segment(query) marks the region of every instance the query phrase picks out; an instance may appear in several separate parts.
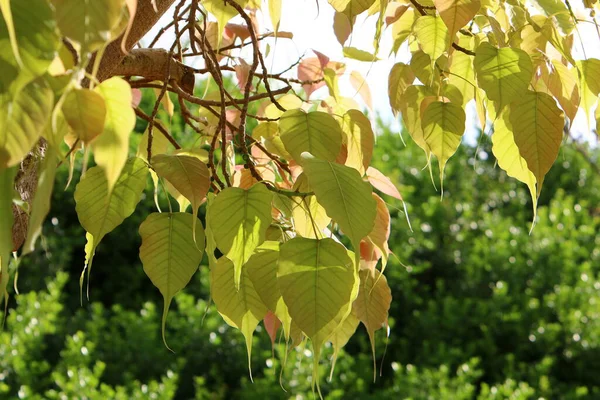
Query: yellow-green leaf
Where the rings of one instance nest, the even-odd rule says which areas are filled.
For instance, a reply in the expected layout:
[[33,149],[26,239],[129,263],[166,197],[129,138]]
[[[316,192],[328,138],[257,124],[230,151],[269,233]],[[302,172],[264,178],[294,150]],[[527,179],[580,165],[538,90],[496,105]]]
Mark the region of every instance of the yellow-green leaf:
[[359,61],[367,62],[371,62],[379,60],[375,55],[366,51],[353,47],[343,47],[343,53],[344,57],[345,57]]
[[[201,223],[196,224],[196,242],[192,241],[193,216],[187,213],[151,213],[140,226],[139,231],[142,241],[140,248],[139,255],[142,262],[144,271],[153,283],[160,291],[164,299],[164,303],[161,327],[164,345],[168,348],[165,335],[166,320],[171,301],[178,292],[185,288],[197,270],[203,256],[204,231]],[[203,243],[199,249],[196,243]]]
[[102,134],[92,142],[92,148],[94,152],[94,158],[97,164],[103,168],[106,174],[109,192],[112,190],[128,158],[129,142],[130,134],[134,128],[136,119],[135,114],[131,106],[131,89],[128,83],[122,79],[117,77],[113,77],[103,82],[93,90],[101,94],[104,99],[106,110],[106,115]]
[[212,202],[208,208],[209,223],[208,228],[212,231],[216,245],[221,252],[233,262],[235,273],[234,280],[236,288],[239,288],[243,265],[247,262],[256,248],[265,241],[266,232],[272,220],[271,209],[272,194],[263,184],[256,184],[248,190],[232,187],[222,190]]
[[[162,134],[158,134],[154,130],[152,142],[151,155],[157,155],[166,153],[170,145],[169,141]],[[143,134],[137,149],[136,156],[147,162],[148,150],[148,129]],[[150,174],[154,185],[154,198],[155,204],[158,210],[161,211],[158,200],[159,179],[158,176],[154,170],[150,170]]]
[[[217,19],[218,27],[218,34],[217,44],[216,48],[221,48],[222,34],[225,28],[226,23],[238,14],[238,11],[232,6],[226,2],[222,0],[203,0],[202,4],[206,9],[210,13]],[[249,0],[232,0],[243,8],[245,7]]]
[[395,63],[389,74],[388,83],[388,93],[390,105],[395,116],[400,112],[403,97],[407,88],[413,83],[415,76],[410,66],[404,63]]
[[[0,169],[0,269],[1,279],[4,280],[8,275],[8,268],[10,256],[13,248],[12,232],[13,220],[13,211],[12,211],[14,187],[14,181],[18,168],[15,167],[11,168]],[[0,300],[4,295],[4,290],[0,284]]]
[[269,0],[268,3],[269,14],[274,32],[278,33],[279,28],[282,10],[282,0]]
[[342,125],[342,130],[345,135],[345,142],[348,154],[344,164],[358,170],[363,176],[370,163],[373,153],[375,139],[370,120],[360,111],[355,109],[349,111],[343,116]]
[[591,92],[597,97],[600,93],[600,60],[595,58],[589,58],[580,62],[581,71],[584,79]]
[[519,49],[509,48],[503,48],[499,49],[484,41],[477,49],[474,64],[478,82],[480,86],[486,93],[489,99],[497,103],[497,111],[499,111],[506,105],[524,95],[533,75],[533,68],[531,60],[528,54]]
[[[370,233],[367,235],[366,239],[370,241],[373,245],[377,247],[379,255],[380,253],[382,260],[382,266],[385,270],[389,256],[390,250],[388,246],[388,241],[391,229],[391,218],[386,204],[384,200],[376,194],[372,192],[372,196],[375,200],[377,204],[377,212],[374,226]],[[370,272],[374,274],[374,269]]]
[[466,116],[464,110],[459,106],[455,104],[436,101],[431,103],[426,109],[423,116],[423,125],[424,139],[432,152],[438,160],[440,172],[440,179],[443,193],[443,177],[445,166],[448,160],[456,151],[459,145],[465,130],[465,124]]
[[362,180],[361,176],[356,169],[326,161],[317,159],[308,154],[303,154],[303,166],[310,185],[317,197],[318,202],[326,209],[327,215],[338,223],[345,235],[349,237],[358,254],[359,242],[372,231],[376,214],[376,204],[371,195],[372,191],[371,185]]
[[[552,61],[552,71],[548,71],[544,70],[544,76],[546,85],[551,93],[557,100],[571,122],[573,121],[578,110],[580,101],[580,91],[577,82],[577,77],[574,72],[558,61]],[[595,76],[596,81],[600,75],[600,70]]]
[[575,25],[567,7],[562,1],[558,0],[534,0],[532,3],[540,9],[549,17],[555,18],[561,30],[563,35],[569,34],[573,29]]
[[295,161],[302,163],[301,154],[308,151],[316,157],[330,161],[334,161],[337,157],[340,151],[342,143],[342,132],[340,127],[336,120],[329,114],[320,111],[307,113],[298,109],[296,110],[289,110],[282,115],[279,121],[279,130],[281,138],[286,150],[291,154]]
[[434,63],[449,47],[451,43],[451,37],[448,29],[441,18],[432,16],[420,16],[413,26],[413,32],[421,48],[426,54],[430,56]]
[[65,100],[62,105],[63,114],[67,122],[73,131],[82,142],[88,144],[103,132],[107,112],[105,100],[101,94],[92,90],[86,89],[74,89],[66,95]]
[[333,349],[332,362],[329,379],[331,381],[335,367],[336,362],[340,351],[347,343],[354,334],[360,322],[360,320],[351,312],[343,321],[339,327],[335,330],[330,339]]
[[459,30],[470,22],[480,9],[481,5],[480,0],[433,0],[435,6],[439,13],[441,18],[448,28],[450,37],[453,37]]
[[424,138],[424,134],[421,122],[420,107],[421,103],[425,97],[432,95],[432,94],[428,88],[424,86],[411,85],[406,90],[404,94],[401,98],[400,109],[404,123],[409,134],[413,140],[425,153],[428,158],[431,151]]
[[53,92],[44,81],[38,79],[26,85],[14,98],[8,93],[0,94],[0,171],[5,168],[17,165],[27,154],[39,138],[49,120],[53,105]]
[[520,99],[510,104],[510,122],[513,128],[514,139],[520,154],[526,161],[529,169],[536,178],[538,185],[537,189],[539,194],[544,177],[553,164],[557,157],[561,142],[564,123],[564,114],[558,107],[555,100],[548,94],[530,91],[522,95]]

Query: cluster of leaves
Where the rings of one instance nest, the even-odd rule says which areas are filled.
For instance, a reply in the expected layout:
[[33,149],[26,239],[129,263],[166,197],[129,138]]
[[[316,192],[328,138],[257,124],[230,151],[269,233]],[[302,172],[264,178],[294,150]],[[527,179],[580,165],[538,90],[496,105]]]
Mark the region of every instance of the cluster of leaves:
[[[83,152],[82,177],[75,190],[76,210],[87,240],[82,288],[87,270],[88,285],[96,250],[104,238],[135,211],[151,175],[156,196],[162,189],[178,202],[179,211],[151,212],[138,229],[142,240],[139,253],[146,274],[164,297],[162,322],[163,340],[169,306],[174,296],[190,282],[205,253],[209,261],[211,296],[226,322],[244,333],[250,363],[253,331],[264,319],[274,342],[280,325],[287,343],[294,347],[309,338],[315,355],[313,376],[318,388],[318,362],[322,346],[329,341],[338,353],[362,322],[367,329],[375,353],[374,331],[386,327],[392,292],[383,273],[389,257],[390,215],[385,202],[373,189],[402,200],[390,179],[370,165],[375,138],[371,122],[354,100],[341,96],[338,79],[345,74],[345,65],[322,54],[298,62],[297,79],[269,72],[265,64],[260,42],[269,37],[291,38],[290,34],[278,30],[283,1],[222,0],[164,2],[175,3],[173,19],[154,40],[170,29],[175,33],[170,50],[129,51],[127,36],[136,29],[137,0],[112,0],[94,7],[77,0],[36,0],[26,3],[7,0],[0,2],[0,68],[0,120],[4,128],[0,133],[0,267],[2,287],[7,286],[10,252],[31,253],[48,210],[57,166],[68,160],[72,177],[76,158]],[[591,114],[599,94],[599,59],[576,61],[571,53],[579,22],[594,22],[594,2],[585,3],[592,20],[579,20],[567,2],[539,1],[535,13],[522,2],[438,1],[420,3],[416,1],[330,0],[335,9],[334,28],[340,43],[345,44],[360,13],[378,14],[373,53],[345,46],[344,56],[375,63],[384,26],[391,25],[395,52],[407,41],[412,54],[410,65],[398,63],[390,71],[390,106],[401,115],[413,140],[425,151],[431,171],[431,154],[438,159],[441,182],[447,160],[456,152],[465,130],[465,105],[474,99],[482,126],[493,120],[492,150],[503,170],[529,187],[534,211],[545,177],[558,154],[566,118],[572,120],[579,108]],[[183,145],[156,118],[161,102],[168,112],[173,106],[168,93],[176,93],[180,112],[195,136]],[[23,188],[18,175],[29,157],[39,158],[32,189]],[[218,90],[195,96],[193,74],[209,73]],[[130,143],[137,116],[150,124],[134,157]],[[150,116],[139,109],[140,90],[156,90],[157,98]],[[269,12],[274,32],[258,32],[256,12]],[[23,243],[16,239],[16,208],[26,213]],[[367,83],[358,73],[349,76],[368,104]],[[235,73],[240,91],[234,93],[226,88],[224,74]],[[328,89],[329,97],[313,101],[310,96],[321,87]],[[193,68],[182,63],[182,59],[203,62],[203,68]],[[102,66],[115,52],[121,54],[112,65]],[[241,58],[246,47],[253,48],[248,62]],[[206,204],[205,220],[198,220],[201,205]],[[116,49],[109,44],[123,34]],[[244,24],[228,23],[236,15]],[[87,169],[91,153],[96,165]],[[192,111],[188,104],[199,105],[200,111]]]

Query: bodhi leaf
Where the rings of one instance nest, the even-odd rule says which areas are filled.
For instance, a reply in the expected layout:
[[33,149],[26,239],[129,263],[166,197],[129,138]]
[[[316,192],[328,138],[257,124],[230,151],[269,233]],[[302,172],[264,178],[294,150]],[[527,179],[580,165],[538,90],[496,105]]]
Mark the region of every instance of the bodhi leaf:
[[[551,94],[555,97],[571,122],[573,121],[578,110],[580,101],[580,91],[577,82],[577,78],[573,70],[567,69],[569,68],[557,61],[553,61],[551,65],[553,71],[543,70],[545,82]],[[596,76],[600,76],[599,72]]]
[[[291,202],[291,216],[293,221],[294,229],[297,235],[310,238],[321,238],[325,229],[331,221],[324,208],[317,200],[316,196],[312,195],[310,196],[300,196],[290,198]],[[306,193],[312,190],[309,184],[306,176],[303,172],[296,180],[293,190]]]
[[[217,19],[218,27],[217,49],[221,47],[222,35],[225,28],[227,22],[237,15],[238,15],[238,11],[232,6],[226,2],[222,0],[203,0],[202,4],[206,9],[209,12]],[[243,8],[244,8],[248,1],[249,0],[232,0]]]
[[397,115],[400,110],[402,102],[402,98],[406,90],[413,82],[415,78],[413,71],[409,65],[402,63],[396,63],[391,69],[388,80],[388,93],[390,105],[394,114]]
[[537,190],[539,194],[545,176],[557,158],[561,142],[564,123],[564,114],[558,107],[555,100],[548,94],[530,91],[522,95],[520,99],[510,104],[510,122],[513,128],[514,138],[520,154],[526,161],[529,169],[537,179]]
[[480,86],[486,93],[489,99],[497,103],[497,110],[498,112],[506,105],[522,96],[525,93],[533,75],[533,67],[529,55],[522,50],[508,47],[499,49],[485,42],[477,48],[474,63],[477,79]]
[[447,50],[451,42],[451,37],[447,28],[441,18],[430,16],[420,16],[413,26],[413,32],[423,52],[430,56],[433,63]]
[[[10,256],[13,249],[12,229],[13,225],[13,211],[12,211],[14,187],[14,179],[18,169],[17,167],[0,169],[0,268],[1,280],[8,276],[8,268]],[[0,300],[4,295],[4,284],[0,286]]]
[[513,127],[510,121],[510,111],[507,107],[503,112],[501,116],[497,118],[494,124],[494,132],[492,136],[492,152],[498,161],[498,165],[510,176],[524,183],[528,186],[532,200],[535,222],[535,217],[537,206],[536,179],[534,175],[528,168],[526,160],[520,154],[513,133]]
[[319,203],[325,208],[328,216],[336,221],[342,230],[350,239],[358,255],[359,243],[373,229],[376,213],[376,201],[371,197],[372,190],[370,185],[363,181],[357,170],[349,167],[317,159],[308,154],[303,154],[304,171],[315,194]]
[[353,311],[363,324],[367,330],[370,339],[373,357],[374,379],[376,374],[375,341],[374,332],[383,327],[388,318],[388,313],[392,299],[391,290],[388,285],[386,277],[380,272],[376,270],[374,276],[368,271],[361,271],[359,275],[360,277],[360,287],[358,296],[353,305]]
[[424,133],[422,128],[420,112],[420,105],[425,97],[432,95],[427,87],[419,85],[412,85],[407,88],[401,101],[400,108],[404,123],[409,134],[413,140],[425,153],[428,159],[431,151],[424,138]]
[[361,111],[352,109],[347,112],[343,117],[342,126],[342,130],[345,135],[345,142],[348,154],[344,164],[358,170],[362,176],[369,166],[372,157],[375,139],[370,120]]
[[[372,196],[377,203],[377,213],[374,226],[371,232],[365,237],[375,246],[376,246],[382,258],[382,264],[384,270],[386,267],[390,251],[388,245],[388,241],[391,229],[391,218],[388,209],[384,200],[376,194],[372,192]],[[371,273],[375,274],[375,271],[371,269]]]
[[344,320],[340,326],[336,329],[330,339],[333,347],[332,363],[331,367],[329,380],[332,381],[333,374],[335,367],[336,362],[339,355],[339,351],[347,344],[350,339],[354,334],[360,322],[360,320],[351,312]]
[[[151,145],[152,146],[150,154],[153,155],[163,154],[167,152],[170,144],[164,135],[153,135],[153,139]],[[148,148],[148,130],[146,129],[140,140],[136,156],[147,162]],[[155,171],[151,169],[150,172],[154,187],[154,197],[155,205],[160,212],[161,210],[158,199],[159,178]]]
[[212,232],[218,249],[233,262],[235,273],[234,277],[235,287],[239,288],[243,265],[247,262],[257,247],[265,241],[266,232],[272,220],[271,209],[272,194],[263,184],[256,184],[248,190],[232,187],[222,190],[215,198],[208,210],[209,220],[209,228]]
[[248,366],[251,379],[252,379],[251,364],[252,336],[258,324],[265,316],[267,312],[267,308],[259,296],[249,276],[246,267],[242,272],[239,283],[234,283],[234,265],[227,257],[221,257],[215,266],[210,270],[211,286],[211,296],[215,303],[217,310],[223,317],[228,324],[240,330],[245,337],[248,359]]
[[[199,208],[206,196],[210,187],[210,174],[207,165],[196,157],[192,156],[179,154],[173,155],[160,154],[152,157],[152,166],[158,175],[164,178],[180,193],[191,203],[193,211],[194,223],[196,223]],[[194,227],[192,233],[196,232]]]
[[459,30],[470,22],[480,9],[481,5],[480,0],[434,0],[435,7],[439,12],[441,18],[448,28],[450,37],[453,37]]
[[597,97],[600,93],[600,81],[598,78],[600,75],[600,60],[595,58],[589,58],[580,62],[581,71],[584,79],[591,92]]
[[279,130],[282,141],[286,149],[296,161],[301,162],[301,154],[308,151],[316,157],[330,161],[334,161],[338,155],[340,151],[342,143],[342,134],[340,126],[332,116],[323,112],[314,112],[306,113],[300,109],[287,111],[280,117],[279,124]]
[[440,172],[440,179],[442,188],[441,192],[443,196],[443,183],[444,169],[447,161],[456,151],[460,143],[463,134],[465,130],[465,122],[466,116],[464,110],[458,105],[436,101],[431,103],[426,109],[423,115],[423,124],[424,138],[431,151],[438,160]]
[[80,140],[88,144],[103,132],[107,110],[104,98],[100,93],[87,89],[74,89],[67,94],[62,105],[62,110],[65,118],[69,125]]
[[105,235],[113,230],[132,214],[140,200],[147,181],[148,168],[145,162],[135,156],[127,161],[111,193],[109,193],[107,180],[103,169],[97,166],[89,169],[76,187],[74,195],[77,215],[82,226],[92,237],[93,244],[89,247],[90,252],[86,252],[86,258],[90,261],[85,263],[80,285],[82,285],[83,274],[87,268],[88,274],[88,297],[89,295],[89,279],[95,250]]
[[49,120],[53,104],[53,93],[44,80],[36,80],[25,86],[14,98],[8,93],[0,94],[0,170],[16,165],[25,157],[39,138]]
[[135,114],[131,106],[131,89],[128,83],[122,79],[117,77],[113,77],[103,82],[93,90],[101,94],[104,99],[106,110],[106,116],[102,133],[92,144],[92,148],[94,152],[94,158],[97,164],[103,168],[106,174],[109,192],[111,191],[120,175],[122,169],[126,162],[129,148],[129,137],[131,132],[134,128],[136,119]]
[[376,189],[387,195],[388,195],[397,199],[403,201],[403,199],[400,193],[397,188],[391,180],[380,171],[373,167],[369,167],[366,172],[369,181],[375,189]]
[[363,50],[358,49],[354,47],[343,47],[343,53],[344,57],[345,57],[359,61],[368,62],[378,61],[380,59],[375,55]]
[[140,226],[139,231],[142,241],[140,248],[139,255],[142,262],[144,271],[153,283],[160,291],[164,299],[164,303],[161,327],[163,341],[166,347],[170,349],[167,344],[165,336],[165,329],[167,316],[171,301],[175,295],[187,285],[196,271],[202,259],[203,251],[199,249],[196,243],[202,243],[200,248],[204,249],[204,231],[201,223],[195,224],[196,234],[196,242],[192,240],[193,215],[186,213],[151,213]]

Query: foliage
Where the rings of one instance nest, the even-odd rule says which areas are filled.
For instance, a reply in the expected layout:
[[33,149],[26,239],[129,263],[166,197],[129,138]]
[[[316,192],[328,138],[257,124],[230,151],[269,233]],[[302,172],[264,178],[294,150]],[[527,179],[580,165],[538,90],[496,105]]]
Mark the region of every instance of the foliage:
[[[169,305],[176,294],[192,280],[206,250],[213,296],[224,321],[245,333],[249,365],[251,361],[252,333],[262,318],[276,318],[283,324],[286,344],[290,348],[311,342],[313,357],[312,383],[320,393],[320,349],[329,341],[339,350],[358,318],[367,328],[375,357],[375,332],[389,325],[389,292],[397,296],[381,274],[389,260],[389,240],[410,234],[406,228],[390,232],[390,213],[373,190],[376,175],[387,185],[383,193],[401,197],[389,177],[372,167],[375,134],[371,122],[353,99],[342,96],[339,79],[346,75],[345,65],[319,53],[292,66],[298,78],[268,70],[264,59],[268,49],[265,39],[288,40],[293,36],[279,27],[285,1],[219,0],[190,1],[111,0],[100,6],[74,0],[0,1],[0,31],[0,123],[0,290],[6,296],[11,251],[24,255],[34,250],[47,209],[58,164],[69,163],[68,187],[77,165],[82,172],[75,191],[75,208],[87,241],[80,283],[81,294],[86,277],[88,299],[93,261],[105,238],[137,209],[151,175],[157,212],[146,210],[138,229],[143,241],[138,251],[147,275],[163,296],[162,327],[164,340]],[[347,58],[374,63],[380,59],[380,43],[385,27],[394,40],[393,54],[406,47],[412,56],[409,64],[395,64],[390,73],[388,92],[393,113],[400,113],[412,139],[425,152],[425,165],[433,177],[433,156],[437,157],[442,196],[450,191],[444,177],[448,160],[457,152],[465,130],[467,104],[474,101],[483,133],[488,134],[487,121],[494,127],[491,151],[502,169],[529,187],[534,223],[537,206],[543,204],[542,185],[552,185],[549,173],[559,154],[564,132],[577,112],[585,113],[589,121],[598,101],[600,60],[580,56],[574,47],[581,25],[595,22],[596,2],[583,3],[589,17],[576,15],[569,2],[541,1],[427,1],[329,0],[335,11],[334,30]],[[358,15],[376,15],[373,50],[348,46]],[[247,270],[251,259],[266,250],[273,256],[270,286],[256,284]],[[173,15],[147,49],[132,48],[173,3]],[[159,108],[174,119],[174,99],[184,131],[180,133],[160,121]],[[529,242],[500,233],[492,249],[518,242],[525,249]],[[348,72],[368,106],[368,83],[354,72]],[[174,34],[169,50],[151,47],[168,30]],[[274,31],[258,29],[258,13],[269,13]],[[530,249],[529,259],[538,269],[545,253],[543,247]],[[205,73],[213,83],[204,92],[195,86],[195,75]],[[149,123],[143,140],[132,135],[137,118]],[[456,234],[455,265],[468,259]],[[501,261],[475,247],[472,254],[493,265]],[[140,98],[152,92],[157,96],[150,110],[140,107]],[[179,213],[170,202],[160,207],[159,192],[177,200]],[[491,214],[481,219],[507,228],[505,232],[519,236]],[[454,240],[447,229],[433,229],[439,240]],[[471,310],[467,300],[461,312],[465,319],[485,309]],[[445,223],[452,220],[460,232],[462,214],[455,217],[443,213]],[[91,377],[101,375],[102,365],[87,365]],[[434,311],[451,320],[458,316],[443,309]],[[313,94],[322,87],[328,96],[317,100]],[[541,222],[536,234],[552,236]],[[233,74],[238,86],[232,88],[225,81]],[[488,274],[501,277],[502,269],[496,266]],[[414,204],[439,211],[431,202]],[[526,291],[522,281],[509,287]],[[443,289],[430,294],[444,297]],[[88,168],[91,154],[96,165]],[[75,390],[65,382],[64,391]]]

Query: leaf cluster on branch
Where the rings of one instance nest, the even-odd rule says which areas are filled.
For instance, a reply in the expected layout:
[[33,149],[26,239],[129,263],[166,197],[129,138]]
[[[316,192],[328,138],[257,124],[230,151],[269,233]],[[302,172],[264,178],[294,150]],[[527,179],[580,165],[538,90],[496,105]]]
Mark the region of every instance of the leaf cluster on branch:
[[[80,284],[89,283],[95,251],[105,237],[136,209],[150,175],[156,200],[160,191],[178,202],[179,211],[157,209],[140,225],[140,259],[149,278],[164,296],[163,337],[171,298],[189,283],[206,253],[209,265],[212,297],[220,314],[245,335],[249,361],[254,329],[263,319],[274,342],[279,326],[290,348],[310,338],[315,356],[315,380],[321,346],[330,341],[338,353],[362,321],[373,344],[375,331],[386,327],[391,295],[383,272],[389,256],[390,216],[384,200],[372,190],[403,200],[392,181],[369,165],[376,139],[371,120],[354,99],[343,95],[343,79],[348,79],[371,112],[373,107],[369,83],[358,71],[346,71],[346,64],[315,51],[315,57],[302,57],[283,71],[270,71],[266,61],[271,47],[294,38],[280,27],[287,0],[109,0],[89,3],[76,0],[6,0],[0,2],[0,262],[2,293],[6,292],[11,251],[22,256],[33,251],[49,208],[56,168],[68,163],[71,178],[81,157],[82,173],[75,192],[76,210],[87,237],[85,265]],[[374,64],[383,57],[380,43],[384,34],[392,35],[392,54],[410,51],[410,63],[396,63],[389,72],[388,101],[394,114],[399,114],[410,136],[426,154],[433,180],[433,156],[437,159],[442,194],[444,167],[460,145],[466,126],[466,108],[474,104],[483,135],[491,134],[493,152],[501,169],[528,186],[535,208],[546,174],[556,160],[563,137],[578,111],[592,121],[600,92],[600,60],[586,57],[582,30],[593,26],[598,37],[585,39],[598,44],[600,32],[595,19],[596,1],[589,0],[575,9],[568,1],[476,0],[328,0],[334,11],[333,30],[346,58]],[[372,50],[348,46],[358,18],[365,17],[376,26]],[[162,107],[172,117],[175,99],[185,126],[185,138],[174,134],[161,120]],[[138,118],[148,125],[136,154],[130,154],[131,134]],[[146,47],[134,47],[160,20],[162,25]],[[140,98],[154,93],[155,101],[150,110],[140,107]],[[259,15],[269,15],[272,29],[262,27]],[[196,84],[198,79],[209,83],[205,91]],[[233,77],[238,86],[227,85]],[[91,155],[95,165],[87,168]]]

